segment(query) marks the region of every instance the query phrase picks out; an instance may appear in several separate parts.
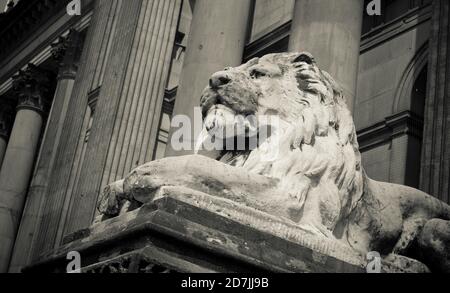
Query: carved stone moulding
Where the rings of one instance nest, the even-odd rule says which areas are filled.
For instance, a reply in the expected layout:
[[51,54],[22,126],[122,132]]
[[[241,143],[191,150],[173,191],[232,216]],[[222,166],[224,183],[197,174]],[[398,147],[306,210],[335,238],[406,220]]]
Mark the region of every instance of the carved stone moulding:
[[29,109],[44,114],[47,110],[49,106],[52,86],[52,78],[51,73],[32,64],[29,64],[25,70],[20,70],[18,74],[13,77],[13,89],[18,98],[17,110],[24,109]]
[[62,36],[57,39],[58,40],[51,45],[52,49],[51,51],[53,59],[58,63],[60,70],[58,78],[61,79],[75,79],[78,68],[78,62],[81,54],[81,50],[80,45],[82,42],[80,33],[74,29],[71,29],[67,36],[62,37]]
[[[24,270],[24,272],[55,272],[64,273],[68,264],[66,257],[69,252],[77,251],[81,254],[82,273],[167,273],[171,272],[192,273],[268,272],[321,273],[365,273],[366,259],[335,243],[328,242],[268,215],[243,206],[239,206],[232,202],[190,190],[171,187],[162,189],[153,202],[133,211],[95,225],[90,228],[66,237],[64,245],[56,251],[43,255],[40,262]],[[415,272],[416,268],[412,265],[400,267],[394,263],[383,262],[383,270],[387,272]]]

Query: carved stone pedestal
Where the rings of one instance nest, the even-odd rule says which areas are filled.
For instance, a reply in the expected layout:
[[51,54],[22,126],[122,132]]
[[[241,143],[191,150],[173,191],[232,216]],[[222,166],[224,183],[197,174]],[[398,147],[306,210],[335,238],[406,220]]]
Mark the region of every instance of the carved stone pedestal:
[[[64,273],[70,261],[66,259],[69,252],[76,251],[81,254],[82,272],[87,273],[152,273],[185,272],[191,273],[206,272],[249,272],[344,273],[365,273],[366,259],[339,243],[320,238],[269,215],[229,201],[186,189],[170,187],[162,189],[153,202],[119,217],[108,220],[67,237],[65,245],[50,255],[43,256],[42,262],[26,269],[25,272],[57,272]],[[389,272],[411,272],[411,269],[399,268],[391,264],[383,263],[383,270]]]

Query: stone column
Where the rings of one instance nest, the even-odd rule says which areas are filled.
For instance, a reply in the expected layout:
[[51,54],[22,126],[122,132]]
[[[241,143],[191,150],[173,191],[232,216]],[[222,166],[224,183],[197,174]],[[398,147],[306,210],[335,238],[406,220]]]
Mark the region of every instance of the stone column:
[[9,271],[14,273],[18,273],[22,267],[28,264],[30,260],[30,254],[32,245],[36,237],[36,230],[43,215],[41,208],[48,186],[50,174],[54,164],[55,156],[60,140],[76,75],[81,43],[80,34],[72,29],[67,37],[60,37],[57,42],[52,45],[52,52],[54,60],[58,63],[59,67],[56,90],[54,95],[53,104],[50,113],[46,131],[44,135],[40,154],[32,181],[29,189],[26,203],[15,245],[13,256],[10,264]]
[[23,210],[24,203],[35,159],[42,130],[43,120],[42,115],[46,108],[46,97],[49,92],[50,79],[47,73],[32,65],[29,65],[27,71],[21,71],[18,75],[13,77],[14,81],[13,86],[18,95],[19,100],[17,109],[17,113],[0,174],[0,274],[7,271],[13,247]]
[[4,158],[10,133],[11,123],[13,119],[13,107],[5,103],[1,103],[3,104],[0,104],[0,171],[1,169],[2,163]]
[[428,93],[426,99],[425,119],[421,177],[421,189],[450,204],[450,190],[449,186],[450,168],[450,101],[449,97],[450,77],[450,44],[449,40],[450,26],[450,2],[447,0],[433,0],[433,10],[430,46],[428,85]]
[[321,0],[296,0],[289,47],[289,51],[308,51],[314,55],[321,68],[329,72],[343,87],[348,99],[348,106],[353,111],[357,85],[358,65],[360,50],[360,44],[362,28],[364,1],[360,0],[341,0],[337,1]]
[[[248,30],[251,2],[250,0],[197,0],[195,4],[188,44],[185,59],[174,109],[174,115],[185,115],[191,118],[192,128],[194,125],[194,108],[199,107],[201,94],[204,88],[208,85],[208,81],[211,75],[215,72],[230,66],[236,66],[242,63],[244,48]],[[170,142],[173,132],[178,129],[172,129],[169,138],[169,143],[167,147],[166,156],[179,156],[188,154],[192,154],[192,151],[177,151],[173,149]],[[195,144],[196,138],[193,131],[190,138],[183,137],[185,140],[189,140],[192,148]]]
[[99,194],[104,186],[112,181],[122,178],[135,167],[151,160],[156,142],[166,83],[168,76],[175,37],[181,6],[181,0],[136,0],[126,2],[120,15],[115,43],[111,50],[111,59],[108,64],[101,92],[97,102],[91,134],[80,176],[65,228],[65,235],[72,233],[90,226],[94,218]]
[[64,212],[66,203],[70,201],[72,193],[68,191],[71,181],[76,174],[76,165],[79,159],[80,143],[80,137],[84,136],[86,113],[89,107],[89,95],[93,90],[98,90],[101,83],[111,47],[115,40],[114,32],[117,28],[117,19],[124,0],[107,0],[105,1],[95,1],[92,19],[88,31],[77,74],[68,107],[66,118],[63,123],[63,130],[61,134],[59,146],[55,152],[55,157],[42,208],[43,214],[36,230],[34,243],[32,243],[31,262],[36,261],[44,250],[52,249],[55,245],[57,235],[60,229],[60,224],[66,216]]

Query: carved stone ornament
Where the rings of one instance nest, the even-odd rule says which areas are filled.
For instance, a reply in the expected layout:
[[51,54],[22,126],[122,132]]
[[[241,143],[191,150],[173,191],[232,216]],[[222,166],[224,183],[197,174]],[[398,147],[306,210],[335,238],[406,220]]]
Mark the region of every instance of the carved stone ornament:
[[67,36],[63,37],[59,37],[55,43],[51,44],[52,50],[51,50],[53,58],[58,64],[60,68],[60,74],[59,78],[75,78],[76,73],[78,69],[78,63],[80,56],[81,52],[80,45],[80,33],[73,29],[69,31]]
[[[164,159],[148,163],[134,170],[123,180],[111,185],[102,196],[100,211],[111,218],[127,212],[127,201],[149,204],[166,196],[163,190],[177,188],[176,196],[194,206],[205,208],[248,225],[252,225],[301,241],[317,250],[324,246],[329,247],[324,251],[348,262],[353,261],[345,256],[353,254],[365,258],[368,253],[376,251],[386,260],[403,267],[415,267],[417,271],[450,272],[450,206],[414,188],[370,180],[363,169],[354,123],[341,88],[328,73],[320,69],[310,53],[280,53],[254,59],[236,68],[230,68],[214,74],[203,94],[201,101],[206,129],[219,125],[224,128],[236,124],[236,115],[254,115],[258,119],[266,115],[276,115],[280,120],[277,140],[270,136],[253,150],[224,152],[219,161],[196,155]],[[273,152],[273,160],[264,159]]]
[[30,63],[25,70],[20,70],[18,74],[13,77],[13,89],[18,96],[18,104],[17,109],[30,109],[38,112],[43,113],[47,110],[52,81],[50,73]]

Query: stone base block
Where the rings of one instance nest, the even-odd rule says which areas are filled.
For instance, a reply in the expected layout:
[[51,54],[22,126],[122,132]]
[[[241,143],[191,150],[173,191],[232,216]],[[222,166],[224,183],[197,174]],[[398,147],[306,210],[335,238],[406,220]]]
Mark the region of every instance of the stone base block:
[[[64,273],[70,261],[66,259],[69,252],[76,251],[81,254],[82,272],[89,273],[164,273],[170,272],[201,273],[219,272],[224,273],[236,272],[249,273],[278,272],[305,273],[366,273],[366,259],[338,242],[316,236],[309,232],[278,218],[228,200],[214,197],[194,191],[180,188],[171,187],[161,189],[154,201],[122,216],[105,221],[67,237],[63,246],[57,250],[43,256],[42,261],[26,269],[25,272],[49,272]],[[393,264],[384,264],[383,269],[387,272],[415,272],[413,268],[400,268]]]

